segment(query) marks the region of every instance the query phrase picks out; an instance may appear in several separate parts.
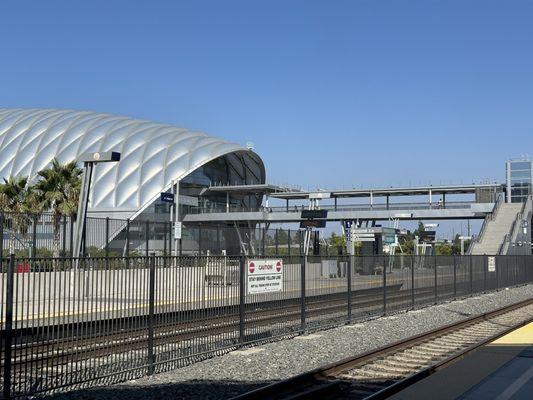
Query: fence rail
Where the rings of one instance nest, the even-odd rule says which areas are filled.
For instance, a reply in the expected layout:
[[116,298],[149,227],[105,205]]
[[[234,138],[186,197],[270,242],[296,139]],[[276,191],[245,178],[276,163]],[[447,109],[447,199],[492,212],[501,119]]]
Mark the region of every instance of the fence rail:
[[[250,290],[250,260],[244,257],[198,256],[194,257],[144,256],[73,258],[11,257],[1,259],[0,304],[2,340],[1,359],[3,399],[117,382],[171,369],[251,343],[266,341],[342,324],[360,319],[437,303],[474,294],[533,282],[533,256],[430,256],[320,257],[286,256],[277,258],[282,262],[280,291],[257,293]],[[367,276],[363,271],[375,271]]]
[[[128,220],[88,217],[86,233],[86,255],[93,257],[114,256],[148,256],[152,253],[162,256],[171,255],[205,255],[210,254],[221,255],[224,251],[228,254],[241,254],[240,240],[245,244],[250,254],[275,254],[298,255],[302,253],[303,235],[301,230],[279,229],[269,229],[254,227],[209,226],[189,224],[184,225],[180,241],[173,240],[173,230],[170,222],[155,219],[145,220]],[[75,226],[75,220],[68,216],[54,217],[51,213],[35,214],[16,214],[0,212],[0,257],[13,253],[18,257],[72,257]],[[337,254],[338,250],[322,245],[324,253],[332,252]]]

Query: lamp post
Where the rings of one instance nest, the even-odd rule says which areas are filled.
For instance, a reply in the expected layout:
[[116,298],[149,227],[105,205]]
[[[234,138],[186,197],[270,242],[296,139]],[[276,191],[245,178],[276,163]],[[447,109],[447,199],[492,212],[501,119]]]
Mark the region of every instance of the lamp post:
[[95,164],[106,162],[116,162],[120,161],[120,153],[111,151],[107,152],[85,153],[81,155],[77,161],[83,162],[84,167],[78,208],[76,230],[74,245],[73,257],[77,258],[85,255],[86,233],[86,219],[88,204],[93,169]]

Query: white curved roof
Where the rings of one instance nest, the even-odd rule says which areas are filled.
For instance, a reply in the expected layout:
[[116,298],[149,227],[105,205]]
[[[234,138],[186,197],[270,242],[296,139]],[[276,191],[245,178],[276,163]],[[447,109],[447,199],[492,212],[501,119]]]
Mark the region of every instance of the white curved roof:
[[126,117],[72,110],[40,109],[0,109],[0,177],[17,176],[28,176],[33,180],[38,172],[49,165],[55,156],[61,163],[77,160],[82,153],[91,152],[116,151],[121,153],[121,161],[117,163],[98,164],[94,172],[91,189],[90,210],[124,211],[130,218],[155,200],[161,192],[170,188],[172,180],[181,179],[202,165],[218,157],[237,151],[246,151],[262,164],[258,156],[240,145],[209,136],[204,133]]

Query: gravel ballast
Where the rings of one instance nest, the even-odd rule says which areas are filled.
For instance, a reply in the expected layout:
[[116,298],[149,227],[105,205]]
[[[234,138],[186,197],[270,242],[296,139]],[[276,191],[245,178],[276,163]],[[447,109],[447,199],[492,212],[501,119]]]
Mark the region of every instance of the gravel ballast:
[[113,399],[117,400],[152,399],[226,399],[265,384],[280,380],[371,349],[476,315],[486,312],[533,297],[533,284],[464,299],[327,330],[232,352],[175,370],[111,386],[94,388],[49,396],[46,398],[59,400],[74,399]]

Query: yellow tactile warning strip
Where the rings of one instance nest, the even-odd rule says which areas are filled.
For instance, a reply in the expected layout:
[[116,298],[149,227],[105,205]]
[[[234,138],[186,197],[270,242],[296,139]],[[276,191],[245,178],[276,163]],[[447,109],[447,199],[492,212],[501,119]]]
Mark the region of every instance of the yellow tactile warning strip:
[[533,323],[529,323],[529,324],[512,332],[507,335],[496,340],[488,346],[499,345],[529,345],[533,344]]

